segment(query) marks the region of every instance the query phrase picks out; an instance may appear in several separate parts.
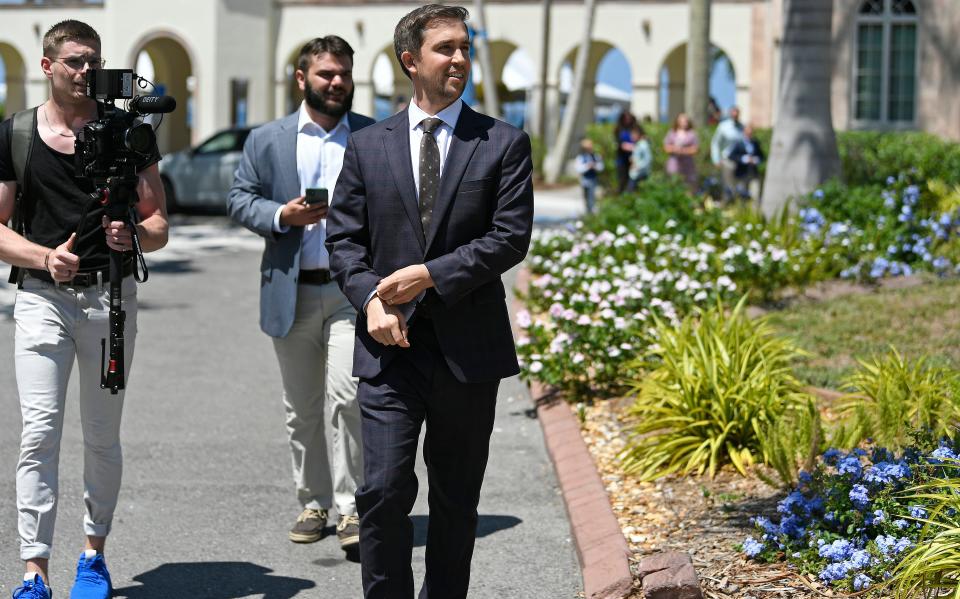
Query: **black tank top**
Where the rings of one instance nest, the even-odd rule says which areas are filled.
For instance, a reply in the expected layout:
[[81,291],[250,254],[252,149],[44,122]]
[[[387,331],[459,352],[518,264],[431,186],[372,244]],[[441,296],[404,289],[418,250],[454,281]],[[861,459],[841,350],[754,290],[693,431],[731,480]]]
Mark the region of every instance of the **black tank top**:
[[[105,208],[91,195],[95,188],[89,180],[76,178],[74,155],[57,152],[45,144],[37,132],[29,164],[29,185],[30,197],[24,199],[25,216],[29,219],[27,227],[27,238],[40,245],[53,248],[66,241],[78,228],[85,206],[89,206],[72,252],[80,257],[80,270],[84,272],[106,268],[109,264],[109,251],[101,224]],[[11,161],[12,119],[8,119],[0,125],[0,180],[16,180]],[[160,157],[155,147],[154,153],[139,166],[138,171],[158,162]]]

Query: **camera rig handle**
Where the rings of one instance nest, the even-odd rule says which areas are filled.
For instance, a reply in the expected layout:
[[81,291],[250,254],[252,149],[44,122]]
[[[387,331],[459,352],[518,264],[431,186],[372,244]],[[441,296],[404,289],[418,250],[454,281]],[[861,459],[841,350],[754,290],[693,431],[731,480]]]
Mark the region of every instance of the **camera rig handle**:
[[[110,249],[109,278],[109,303],[109,356],[107,352],[107,339],[101,339],[101,388],[110,390],[111,394],[116,394],[125,387],[124,354],[124,330],[126,313],[122,308],[122,268],[125,252]],[[136,175],[108,177],[105,186],[97,187],[107,218],[112,221],[117,220],[123,221],[130,228],[135,256],[134,276],[138,282],[145,282],[149,275],[134,222],[133,207],[136,201],[136,186],[139,180]],[[143,273],[142,279],[138,272],[141,268]]]

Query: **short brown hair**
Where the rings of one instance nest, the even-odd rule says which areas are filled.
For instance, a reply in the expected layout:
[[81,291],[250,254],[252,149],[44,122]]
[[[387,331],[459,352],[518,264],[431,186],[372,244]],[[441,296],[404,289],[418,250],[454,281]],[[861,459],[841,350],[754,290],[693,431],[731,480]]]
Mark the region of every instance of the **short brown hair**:
[[76,42],[89,41],[95,41],[99,47],[101,42],[99,34],[89,25],[80,21],[74,20],[64,20],[52,26],[45,34],[42,41],[42,45],[43,55],[50,58],[54,58],[59,51],[63,43],[70,41]]
[[349,58],[352,63],[354,51],[350,45],[341,37],[334,35],[327,35],[329,36],[315,38],[304,45],[301,49],[298,57],[297,64],[298,69],[305,72],[309,66],[309,61],[312,56],[318,57],[323,54],[328,53],[336,56]]
[[461,21],[466,31],[466,22],[469,18],[469,12],[462,7],[437,4],[428,4],[415,9],[403,17],[397,24],[394,34],[394,50],[401,67],[409,79],[410,74],[402,61],[401,56],[403,52],[408,51],[419,57],[425,31],[432,26],[433,22],[439,20]]

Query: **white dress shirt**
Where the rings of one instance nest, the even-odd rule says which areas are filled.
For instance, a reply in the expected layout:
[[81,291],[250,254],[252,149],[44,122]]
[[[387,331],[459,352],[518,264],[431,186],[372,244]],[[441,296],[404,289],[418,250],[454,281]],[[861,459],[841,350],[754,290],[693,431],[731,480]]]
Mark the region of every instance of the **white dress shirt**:
[[462,100],[457,100],[433,116],[428,114],[417,106],[415,100],[411,100],[408,106],[408,115],[410,130],[409,138],[410,142],[412,172],[418,200],[419,198],[419,169],[420,145],[424,132],[422,121],[427,118],[433,117],[440,118],[443,123],[435,129],[433,134],[437,141],[440,158],[440,175],[442,179],[447,155],[451,144],[452,136],[462,109]]
[[[457,123],[463,106],[462,100],[458,99],[435,115],[430,115],[417,106],[415,100],[411,100],[408,106],[409,138],[411,157],[411,164],[416,193],[419,201],[419,167],[420,145],[424,132],[422,121],[427,118],[433,117],[440,118],[442,122],[433,132],[438,144],[440,159],[440,175],[442,179],[447,155],[451,144],[453,132]],[[368,295],[362,308],[366,310],[367,305],[377,292],[375,287]]]
[[[328,132],[310,118],[302,102],[299,113],[296,153],[297,159],[297,172],[300,184],[300,194],[304,196],[306,188],[324,188],[328,190],[328,198],[332,200],[335,186],[341,170],[347,141],[351,132],[347,113],[343,116],[334,128]],[[300,267],[302,270],[329,269],[329,255],[325,247],[326,218],[317,223],[305,226],[301,243]],[[283,205],[276,212],[274,219],[274,229],[278,232],[286,232],[290,228],[279,224],[279,220]]]

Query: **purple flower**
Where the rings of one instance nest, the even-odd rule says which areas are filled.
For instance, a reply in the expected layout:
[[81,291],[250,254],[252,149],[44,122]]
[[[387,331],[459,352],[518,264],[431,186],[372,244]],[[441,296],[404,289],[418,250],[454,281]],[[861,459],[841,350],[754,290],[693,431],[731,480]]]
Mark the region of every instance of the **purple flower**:
[[865,574],[861,573],[854,578],[853,585],[855,591],[860,591],[868,589],[871,585],[873,581],[870,577]]
[[859,480],[862,475],[863,470],[858,456],[854,455],[849,455],[839,460],[837,467],[838,472],[842,475],[846,474],[850,474],[853,480]]
[[849,493],[849,498],[856,508],[861,510],[867,507],[870,501],[869,493],[866,487],[859,484],[855,484]]
[[765,546],[764,544],[756,540],[752,537],[748,537],[742,544],[742,550],[749,558],[753,558],[762,552]]
[[819,578],[825,582],[832,582],[846,578],[848,574],[848,565],[844,562],[837,563],[832,563],[826,566],[823,571],[819,574]]
[[854,548],[850,541],[843,539],[838,539],[829,544],[824,544],[819,547],[818,552],[819,556],[827,559],[833,562],[840,562],[848,559],[852,555]]

